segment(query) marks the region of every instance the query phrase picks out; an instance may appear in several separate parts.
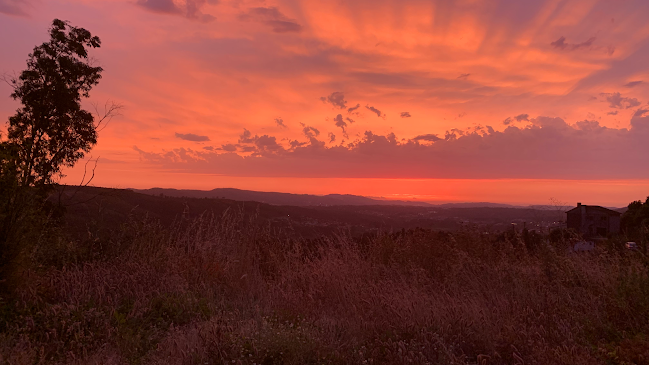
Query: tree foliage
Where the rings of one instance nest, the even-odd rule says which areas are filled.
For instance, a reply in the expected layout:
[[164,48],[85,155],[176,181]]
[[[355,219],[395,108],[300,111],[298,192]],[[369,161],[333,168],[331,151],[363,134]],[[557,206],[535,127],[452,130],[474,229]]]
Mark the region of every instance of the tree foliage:
[[649,196],[644,203],[640,200],[630,203],[626,212],[621,216],[621,224],[623,231],[633,238],[639,238],[644,230],[649,229]]
[[81,108],[81,97],[89,97],[89,92],[101,77],[102,67],[92,65],[92,61],[88,56],[88,48],[100,47],[100,39],[84,29],[70,26],[67,22],[55,19],[49,31],[51,40],[34,48],[27,61],[27,69],[22,72],[19,77],[9,80],[15,90],[10,96],[21,102],[22,106],[9,120],[7,143],[16,151],[14,168],[20,186],[40,186],[54,183],[56,178],[61,176],[61,167],[72,166],[88,152],[97,141],[97,130],[93,114]]
[[5,79],[13,88],[12,98],[23,105],[9,118],[6,138],[0,135],[0,289],[7,284],[8,279],[20,264],[20,255],[30,245],[35,245],[42,239],[47,228],[52,225],[50,217],[54,209],[47,199],[47,193],[62,175],[61,168],[71,167],[97,143],[97,130],[101,123],[115,114],[121,106],[113,104],[107,105],[104,116],[96,116],[81,107],[82,98],[88,98],[90,90],[100,81],[102,68],[94,65],[88,54],[88,49],[100,47],[100,39],[84,29],[72,26],[67,22],[55,19],[49,30],[50,40],[34,48],[27,61],[27,68],[16,77]]

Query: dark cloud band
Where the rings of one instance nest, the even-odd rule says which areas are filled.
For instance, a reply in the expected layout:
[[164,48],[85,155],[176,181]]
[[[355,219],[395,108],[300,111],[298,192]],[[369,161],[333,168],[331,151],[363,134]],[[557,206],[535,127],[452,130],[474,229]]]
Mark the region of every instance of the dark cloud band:
[[186,134],[176,133],[175,132],[175,137],[184,140],[195,142],[203,142],[210,141],[210,139],[208,136],[204,136],[191,133]]
[[246,13],[240,15],[239,19],[243,21],[254,21],[265,25],[271,29],[274,33],[294,33],[301,32],[303,28],[300,24],[281,13],[277,7],[254,7],[249,9]]
[[433,134],[423,134],[410,139],[400,140],[394,134],[378,135],[368,131],[360,138],[344,146],[340,145],[325,146],[325,142],[317,139],[319,132],[314,128],[305,126],[303,132],[308,141],[291,141],[288,148],[280,145],[274,137],[266,135],[259,137],[245,131],[240,140],[246,142],[233,146],[223,146],[221,151],[178,149],[156,153],[148,152],[135,148],[144,160],[167,168],[189,172],[221,173],[236,176],[362,177],[389,178],[528,178],[557,179],[607,179],[614,175],[616,179],[649,179],[649,170],[637,168],[646,164],[646,157],[649,153],[649,110],[639,109],[631,120],[631,127],[618,129],[601,126],[597,121],[586,120],[570,125],[560,118],[543,117],[531,118],[526,126],[508,126],[504,131],[496,131],[490,127],[477,127],[470,130],[449,130],[443,138]]

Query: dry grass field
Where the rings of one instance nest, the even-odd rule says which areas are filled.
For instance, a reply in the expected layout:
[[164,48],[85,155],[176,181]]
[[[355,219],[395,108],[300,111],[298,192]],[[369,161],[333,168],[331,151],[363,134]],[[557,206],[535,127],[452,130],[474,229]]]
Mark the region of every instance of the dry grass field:
[[380,235],[371,239],[355,240],[344,234],[318,240],[289,239],[243,214],[230,213],[220,216],[205,215],[166,227],[137,218],[108,234],[89,228],[85,238],[77,240],[62,239],[34,244],[24,256],[19,285],[12,297],[0,303],[0,364],[592,364],[649,364],[649,262],[642,254],[616,249],[612,243],[588,254],[570,254],[559,244],[528,247],[516,236],[496,240],[468,230],[450,234],[419,230]]

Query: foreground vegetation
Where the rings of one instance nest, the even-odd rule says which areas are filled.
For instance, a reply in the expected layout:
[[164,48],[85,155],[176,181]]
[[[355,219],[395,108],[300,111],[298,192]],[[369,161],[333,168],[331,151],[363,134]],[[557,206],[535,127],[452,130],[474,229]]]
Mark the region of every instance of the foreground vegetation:
[[316,241],[283,238],[253,218],[233,213],[217,217],[205,215],[195,220],[180,221],[171,228],[137,219],[114,232],[103,232],[90,226],[84,240],[70,240],[54,233],[35,242],[24,257],[20,280],[11,297],[4,297],[1,310],[0,363],[17,364],[59,363],[76,364],[281,364],[330,363],[501,364],[649,364],[649,265],[642,253],[620,250],[612,244],[592,254],[570,254],[560,245],[525,246],[518,236],[495,240],[470,231],[449,234],[418,230],[354,240],[344,234]]

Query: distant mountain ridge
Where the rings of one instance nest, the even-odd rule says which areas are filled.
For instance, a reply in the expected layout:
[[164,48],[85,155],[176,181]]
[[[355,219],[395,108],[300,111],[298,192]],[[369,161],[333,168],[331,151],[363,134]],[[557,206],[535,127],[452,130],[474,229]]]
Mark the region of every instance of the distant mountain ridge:
[[396,200],[383,200],[348,194],[330,194],[322,196],[317,195],[251,191],[232,188],[219,188],[207,191],[199,190],[187,190],[156,188],[150,189],[130,189],[134,191],[150,195],[161,195],[175,197],[202,198],[217,198],[228,199],[238,201],[252,201],[275,205],[306,206],[332,206],[345,205],[352,206],[375,205],[390,205],[423,206],[429,207],[434,206],[430,203]]
[[[526,223],[547,229],[554,226],[556,221],[564,219],[565,215],[553,210],[538,210],[521,207],[468,207],[469,204],[482,205],[486,203],[469,203],[454,207],[434,205],[426,206],[388,205],[393,202],[356,196],[334,195],[328,201],[342,201],[345,205],[322,205],[302,206],[278,205],[248,200],[223,199],[223,190],[214,192],[165,189],[149,189],[144,193],[130,189],[113,189],[96,187],[60,186],[57,193],[51,196],[52,201],[66,206],[66,221],[71,232],[85,238],[88,233],[88,219],[117,229],[125,222],[140,218],[166,225],[200,217],[206,214],[211,217],[220,217],[225,214],[234,214],[238,218],[242,214],[269,224],[281,232],[312,238],[343,232],[357,238],[367,233],[388,232],[420,228],[425,229],[451,231],[465,228],[469,226],[486,228],[488,232],[500,232],[512,229],[511,223]],[[349,205],[350,201],[371,204],[367,205]],[[311,197],[295,195],[308,203]],[[241,194],[248,192],[235,190],[229,192]],[[207,193],[211,193],[215,198],[207,199]],[[293,194],[286,194],[293,199]],[[193,194],[197,197],[187,197]]]
[[320,195],[254,191],[231,188],[218,188],[208,191],[159,188],[149,189],[129,189],[137,192],[152,195],[161,195],[172,197],[203,198],[218,198],[239,201],[252,201],[275,205],[300,206],[306,207],[311,206],[354,206],[387,205],[414,206],[449,208],[474,208],[478,207],[507,208],[523,208],[515,205],[484,202],[477,202],[434,204],[424,202],[397,200],[387,200],[348,194],[336,194]]

